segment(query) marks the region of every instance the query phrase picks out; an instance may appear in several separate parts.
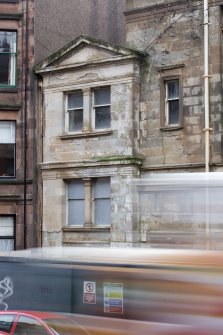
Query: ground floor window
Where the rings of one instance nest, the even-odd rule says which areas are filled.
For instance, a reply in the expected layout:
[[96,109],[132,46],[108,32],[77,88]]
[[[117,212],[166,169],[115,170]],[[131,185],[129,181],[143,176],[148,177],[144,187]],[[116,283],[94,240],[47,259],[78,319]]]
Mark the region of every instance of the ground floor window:
[[14,216],[0,216],[0,251],[10,251],[15,249],[15,231]]
[[10,177],[15,177],[15,135],[15,122],[13,121],[0,121],[0,178],[3,177],[3,178]]
[[68,226],[106,226],[110,225],[111,215],[111,207],[110,184],[110,177],[103,177],[101,178],[93,178],[75,179],[68,181],[67,185],[68,187],[67,197],[68,207]]

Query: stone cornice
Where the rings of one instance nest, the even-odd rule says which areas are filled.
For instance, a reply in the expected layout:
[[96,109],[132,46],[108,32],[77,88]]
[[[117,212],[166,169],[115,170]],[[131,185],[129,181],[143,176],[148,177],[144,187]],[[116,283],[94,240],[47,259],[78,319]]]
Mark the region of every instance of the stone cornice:
[[128,156],[114,156],[110,157],[102,157],[90,160],[77,161],[67,162],[47,162],[39,164],[41,170],[50,170],[54,169],[55,170],[62,169],[77,168],[98,167],[104,166],[131,165],[138,165],[138,166],[142,165],[142,159],[138,157]]

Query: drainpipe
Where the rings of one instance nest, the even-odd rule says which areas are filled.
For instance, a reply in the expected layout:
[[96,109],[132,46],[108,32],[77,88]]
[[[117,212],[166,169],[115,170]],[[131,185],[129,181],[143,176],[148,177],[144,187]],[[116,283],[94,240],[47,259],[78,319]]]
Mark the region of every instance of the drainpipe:
[[[205,126],[204,130],[205,134],[205,172],[207,173],[209,172],[210,154],[210,131],[213,129],[210,129],[209,120],[210,113],[209,108],[209,76],[210,78],[209,71],[209,21],[208,4],[208,0],[204,0],[204,97],[205,119]],[[210,229],[209,206],[209,188],[208,181],[207,179],[205,189],[205,216],[206,238],[206,249],[210,249],[211,245],[211,233]]]
[[208,4],[208,0],[204,0],[204,97],[205,119],[205,126],[204,130],[205,134],[205,172],[209,172],[210,152],[209,148],[210,144],[210,131],[213,129],[210,129],[209,120],[209,76],[210,78],[209,71],[209,55],[208,51],[209,47],[208,41],[209,37],[209,23]]
[[28,93],[28,37],[29,39],[28,32],[28,0],[26,0],[25,15],[25,67],[25,77],[24,98],[24,134],[23,132],[24,140],[24,214],[23,220],[24,234],[24,249],[28,248],[27,247],[27,113]]

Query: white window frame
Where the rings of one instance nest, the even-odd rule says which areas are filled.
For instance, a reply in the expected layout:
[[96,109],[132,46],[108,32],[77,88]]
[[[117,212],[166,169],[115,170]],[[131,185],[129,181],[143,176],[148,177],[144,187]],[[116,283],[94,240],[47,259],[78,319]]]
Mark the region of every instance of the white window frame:
[[[4,55],[9,55],[10,59],[9,64],[8,83],[1,83],[0,81],[0,87],[16,86],[16,72],[17,52],[17,32],[14,31],[0,30],[0,35],[2,35],[2,39],[4,38],[3,35],[7,37],[7,33],[8,35],[12,34],[13,37],[12,38],[11,50],[8,52],[3,51],[1,47],[1,37],[0,40],[0,56],[6,54]],[[1,72],[0,75],[1,77]],[[0,59],[1,61],[1,57]]]
[[[96,222],[95,211],[95,200],[99,200],[94,197],[94,184],[96,180],[106,178],[110,187],[111,183],[110,177],[99,177],[95,178],[86,178],[80,179],[80,178],[68,180],[66,181],[67,185],[67,202],[66,200],[67,206],[67,226],[70,227],[102,227],[106,227],[110,226],[111,222],[107,222],[104,224],[99,224]],[[79,224],[70,224],[68,214],[69,210],[69,201],[71,200],[68,195],[69,191],[69,187],[70,183],[75,181],[76,180],[79,182],[81,179],[83,183],[85,196],[84,197],[84,220],[83,225]],[[103,198],[103,199],[110,200],[110,207],[111,205],[111,192],[110,190],[110,194]],[[111,214],[111,206],[110,208],[109,217]]]
[[[179,78],[177,78],[173,79],[165,80],[165,126],[178,126],[180,125],[180,82]],[[178,101],[178,119],[179,121],[176,123],[170,123],[170,114],[169,110],[170,102],[172,102],[173,101]],[[173,82],[177,82],[178,84],[178,96],[173,98],[169,98],[168,93],[168,85]]]
[[[3,175],[0,175],[0,178],[13,178],[15,177],[16,165],[16,123],[15,121],[6,121],[0,120],[0,144],[4,146],[5,145],[13,145],[14,156],[13,159],[14,160],[13,175],[9,174],[8,175],[6,171]],[[1,125],[3,130],[5,128],[6,129],[7,129],[8,126],[8,135],[6,130],[6,135],[5,138],[1,131]],[[0,158],[1,160],[1,156]]]
[[[92,123],[93,129],[97,131],[97,130],[110,129],[111,129],[111,86],[105,86],[101,87],[97,87],[92,89]],[[96,109],[99,107],[109,107],[110,119],[110,126],[108,127],[100,128],[96,127]],[[98,91],[102,90],[104,89],[109,89],[110,93],[110,102],[106,104],[96,104],[95,101],[95,92]]]
[[[8,251],[15,250],[15,241],[16,243],[15,236],[15,218],[14,216],[6,215],[0,215],[0,250]],[[1,249],[2,247],[2,242],[3,240],[3,244],[7,241],[12,241],[13,243],[12,248]],[[7,246],[7,243],[5,243],[5,246]],[[5,221],[5,225],[4,223]]]
[[67,133],[77,133],[82,132],[83,128],[83,125],[81,129],[73,130],[74,131],[69,130],[70,125],[69,120],[69,116],[71,111],[72,112],[76,110],[80,110],[82,109],[83,121],[84,123],[84,102],[83,100],[82,108],[78,107],[76,108],[68,108],[68,104],[69,96],[74,95],[76,93],[82,93],[83,99],[84,97],[83,92],[80,90],[74,90],[76,91],[67,92],[66,95],[66,107],[65,124],[65,128]]

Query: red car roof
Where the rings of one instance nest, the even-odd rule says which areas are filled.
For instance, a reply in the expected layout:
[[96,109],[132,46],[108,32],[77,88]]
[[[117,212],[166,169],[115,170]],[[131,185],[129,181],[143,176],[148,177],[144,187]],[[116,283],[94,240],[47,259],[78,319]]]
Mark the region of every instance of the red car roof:
[[0,311],[0,315],[3,314],[24,314],[22,315],[37,317],[41,319],[57,318],[61,318],[66,319],[67,317],[62,314],[52,312],[38,311],[20,310],[9,310],[5,311]]

